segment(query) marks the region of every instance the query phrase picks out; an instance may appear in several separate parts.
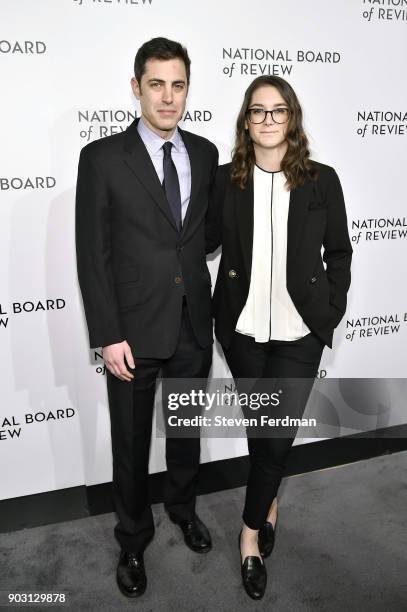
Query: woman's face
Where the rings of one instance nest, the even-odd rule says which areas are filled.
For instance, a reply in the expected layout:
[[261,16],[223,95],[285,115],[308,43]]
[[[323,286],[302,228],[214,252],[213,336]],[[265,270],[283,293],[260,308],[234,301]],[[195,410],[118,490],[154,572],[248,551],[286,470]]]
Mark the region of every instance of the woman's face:
[[[285,143],[288,124],[288,120],[284,123],[276,123],[272,117],[271,113],[267,113],[265,120],[261,123],[253,123],[246,116],[245,126],[248,130],[254,146],[266,149],[278,148]],[[278,116],[277,120],[280,121],[288,118],[288,106],[276,87],[268,85],[264,85],[255,90],[253,94],[249,105],[249,109],[256,109],[271,110],[280,109],[274,114]],[[259,120],[253,112],[254,120]]]

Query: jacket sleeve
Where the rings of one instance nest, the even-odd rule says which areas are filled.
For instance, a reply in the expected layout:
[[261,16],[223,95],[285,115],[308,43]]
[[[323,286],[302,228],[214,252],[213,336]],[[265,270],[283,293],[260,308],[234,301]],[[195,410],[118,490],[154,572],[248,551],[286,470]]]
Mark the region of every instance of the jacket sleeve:
[[120,342],[124,340],[121,330],[113,281],[111,255],[110,222],[110,206],[108,189],[101,170],[91,156],[91,152],[86,146],[81,153],[79,163],[76,196],[76,217],[75,221],[77,265],[79,283],[82,295],[89,335],[90,347],[94,348]]
[[222,243],[223,204],[226,188],[226,176],[225,168],[221,166],[217,168],[217,170],[212,185],[209,196],[209,201],[205,227],[206,253],[210,253],[216,250]]
[[345,204],[342,189],[338,176],[333,168],[329,168],[329,176],[326,190],[327,210],[327,223],[323,243],[324,251],[323,258],[326,263],[326,270],[330,291],[330,303],[333,313],[334,326],[337,326],[345,313],[347,301],[347,294],[351,280],[351,271],[352,247],[349,237]]

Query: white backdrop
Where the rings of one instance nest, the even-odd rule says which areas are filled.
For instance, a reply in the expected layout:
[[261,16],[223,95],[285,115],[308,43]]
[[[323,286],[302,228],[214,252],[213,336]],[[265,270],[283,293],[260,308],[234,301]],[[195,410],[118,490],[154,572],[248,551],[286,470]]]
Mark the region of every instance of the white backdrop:
[[[326,349],[320,369],[329,377],[406,377],[407,294],[404,282],[407,226],[404,208],[407,119],[405,74],[407,1],[319,0],[258,0],[254,5],[241,0],[219,2],[214,0],[192,3],[186,0],[0,0],[1,153],[0,158],[0,351],[1,385],[0,428],[1,499],[79,485],[111,480],[110,431],[102,359],[89,348],[76,277],[74,246],[74,196],[79,150],[90,140],[124,129],[139,110],[130,88],[134,56],[140,44],[155,36],[166,36],[186,44],[192,61],[192,80],[183,127],[209,138],[218,146],[221,163],[229,161],[235,120],[246,87],[256,75],[274,73],[289,79],[301,101],[314,158],[337,168],[344,190],[354,253],[348,312],[334,336],[334,350]],[[247,453],[245,440],[203,440],[203,462]],[[153,439],[150,471],[164,470],[163,439]],[[228,370],[216,348],[213,375],[221,378]],[[407,422],[401,407],[397,408],[385,424]],[[209,262],[214,281],[218,259]]]

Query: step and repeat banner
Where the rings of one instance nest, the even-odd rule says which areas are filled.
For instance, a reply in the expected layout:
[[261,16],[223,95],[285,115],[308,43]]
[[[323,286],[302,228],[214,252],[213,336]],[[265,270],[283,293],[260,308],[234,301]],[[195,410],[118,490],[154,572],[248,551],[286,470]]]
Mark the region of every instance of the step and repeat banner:
[[[257,75],[280,75],[292,84],[302,104],[313,158],[335,167],[343,185],[354,254],[348,312],[334,335],[334,350],[325,349],[319,378],[376,379],[368,391],[370,403],[385,405],[375,426],[396,425],[407,421],[401,400],[406,375],[407,299],[405,272],[407,227],[405,185],[407,122],[407,87],[405,77],[407,0],[285,0],[232,1],[134,0],[0,0],[1,151],[0,156],[0,356],[1,386],[0,429],[1,499],[111,480],[110,428],[102,353],[89,347],[76,274],[74,239],[74,200],[79,151],[87,142],[123,131],[140,111],[129,87],[135,53],[142,42],[159,35],[183,42],[191,57],[191,87],[182,127],[213,140],[219,150],[221,164],[230,160],[235,121],[246,87]],[[233,457],[247,453],[245,439],[203,439],[202,461]],[[356,381],[352,392],[347,384],[339,399],[348,411],[366,403],[363,386]],[[152,439],[151,472],[165,470],[163,438]],[[221,352],[215,344],[212,376],[222,378],[229,375]],[[214,282],[220,255],[208,260]]]

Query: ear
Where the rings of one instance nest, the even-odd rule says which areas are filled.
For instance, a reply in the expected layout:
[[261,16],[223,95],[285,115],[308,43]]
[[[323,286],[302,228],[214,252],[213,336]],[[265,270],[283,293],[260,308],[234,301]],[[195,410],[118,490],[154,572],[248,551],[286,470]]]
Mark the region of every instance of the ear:
[[137,99],[140,99],[141,95],[141,90],[138,82],[134,76],[131,80],[131,84],[132,90],[134,94]]

